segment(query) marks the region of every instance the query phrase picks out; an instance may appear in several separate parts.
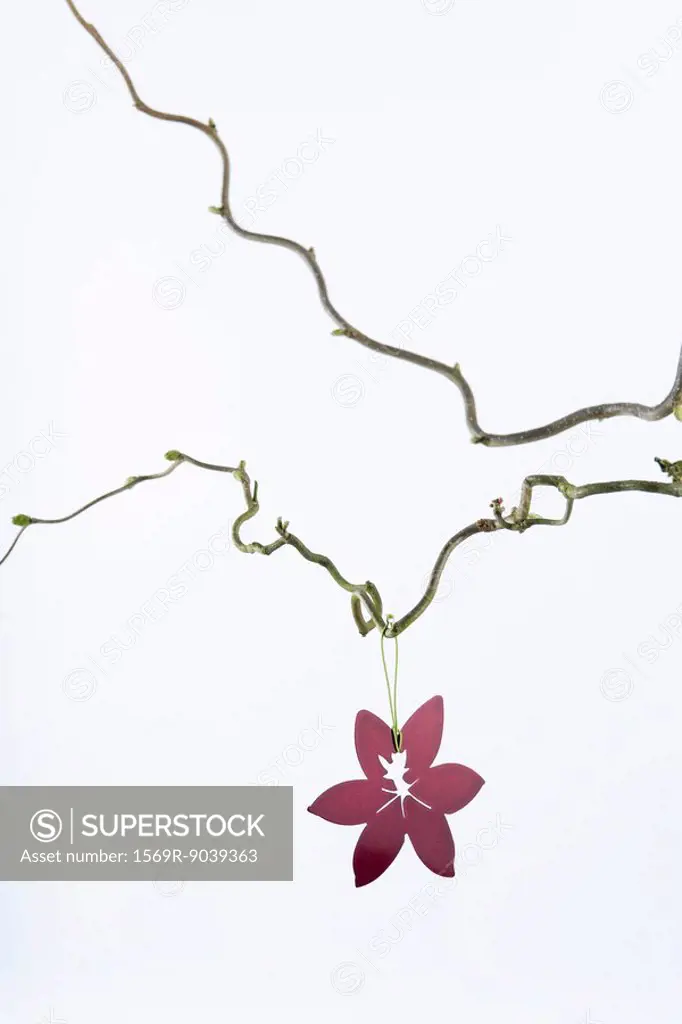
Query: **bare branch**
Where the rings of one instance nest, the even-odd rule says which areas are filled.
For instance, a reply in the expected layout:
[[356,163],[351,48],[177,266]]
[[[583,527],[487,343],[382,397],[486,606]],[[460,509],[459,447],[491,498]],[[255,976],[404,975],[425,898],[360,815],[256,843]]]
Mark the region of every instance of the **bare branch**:
[[[673,473],[672,483],[637,480],[609,481],[575,486],[561,476],[537,475],[526,477],[522,485],[519,506],[512,509],[509,516],[505,516],[501,497],[490,502],[495,518],[482,519],[461,530],[448,540],[439,554],[429,580],[425,593],[418,603],[386,632],[387,637],[399,635],[423,614],[435,598],[443,571],[451,555],[464,541],[477,534],[497,531],[502,529],[521,533],[532,527],[541,525],[556,526],[564,525],[569,521],[575,501],[596,495],[635,491],[682,497],[682,480],[676,480]],[[539,487],[553,487],[567,500],[564,515],[557,520],[538,516],[531,512],[531,503],[534,490]],[[682,461],[671,465],[677,467],[682,475]],[[660,463],[671,466],[663,460],[655,459]]]
[[[399,620],[384,614],[381,593],[371,581],[356,585],[347,580],[328,556],[311,551],[289,528],[289,523],[278,519],[275,539],[266,544],[242,540],[242,527],[259,513],[258,484],[252,483],[243,461],[236,468],[203,462],[174,450],[165,455],[172,464],[160,473],[129,478],[125,484],[94,499],[67,516],[50,520],[18,514],[13,521],[20,529],[0,563],[6,561],[29,526],[68,522],[101,502],[149,481],[167,477],[183,462],[205,470],[231,474],[241,485],[246,508],[233,524],[232,536],[236,547],[242,552],[269,556],[286,545],[295,549],[304,559],[325,569],[338,586],[351,595],[351,611],[357,627],[363,637],[377,627],[387,636],[396,637],[418,619],[434,600],[444,568],[452,554],[463,542],[479,533],[503,531],[522,533],[533,526],[561,526],[569,521],[575,501],[596,495],[635,491],[681,497],[682,493],[682,461],[655,460],[671,480],[670,484],[644,480],[626,480],[574,485],[561,476],[533,475],[523,481],[519,505],[506,515],[501,497],[492,501],[493,517],[481,519],[455,533],[444,545],[435,561],[425,592],[416,605]],[[102,38],[97,29],[85,21],[72,0],[66,0],[70,10],[120,71],[137,109],[154,118],[185,124],[206,134],[219,149],[223,171],[220,208],[214,208],[238,235],[255,241],[282,246],[301,255],[315,276],[322,306],[339,326],[333,333],[346,336],[371,349],[443,375],[456,385],[464,399],[465,416],[473,441],[492,446],[521,444],[549,437],[588,420],[627,415],[649,421],[661,419],[674,411],[682,419],[682,354],[672,389],[661,403],[651,407],[635,403],[613,403],[588,407],[541,427],[514,434],[500,435],[485,432],[479,425],[473,392],[457,364],[453,367],[421,355],[375,341],[353,327],[333,306],[314,251],[286,238],[247,231],[235,221],[229,206],[230,163],[228,153],[212,119],[206,124],[189,117],[165,113],[150,107],[141,99],[126,68]],[[533,493],[537,487],[554,487],[567,501],[562,518],[547,518],[531,512]]]
[[[670,483],[641,480],[610,481],[575,486],[561,476],[537,475],[526,477],[522,485],[519,505],[506,517],[501,497],[492,501],[493,518],[480,519],[454,534],[441,549],[433,568],[424,594],[414,607],[398,620],[384,615],[382,598],[378,589],[370,580],[356,585],[346,579],[328,556],[311,551],[302,540],[289,530],[289,523],[279,518],[276,525],[277,538],[266,544],[257,541],[245,542],[241,535],[242,527],[259,513],[258,484],[252,483],[243,461],[236,468],[203,462],[176,450],[170,450],[165,457],[172,464],[159,473],[132,477],[124,484],[88,502],[69,515],[52,519],[41,518],[20,514],[12,519],[20,529],[0,562],[0,566],[7,560],[28,528],[37,525],[52,525],[68,522],[102,502],[132,489],[142,483],[166,478],[182,464],[186,463],[205,470],[230,474],[241,484],[246,509],[233,523],[232,536],[235,546],[244,553],[268,556],[286,546],[292,547],[306,560],[325,569],[338,586],[351,595],[351,609],[354,621],[361,635],[365,636],[376,627],[383,631],[388,638],[398,636],[419,619],[435,598],[443,571],[451,555],[466,540],[478,534],[503,530],[522,533],[531,527],[541,525],[559,526],[568,523],[575,501],[594,495],[636,491],[680,497],[682,493],[682,463],[671,463],[657,458],[660,467],[673,478]],[[553,487],[567,500],[564,515],[558,519],[542,518],[531,511],[533,492],[538,487]]]
[[[241,530],[244,524],[257,515],[259,508],[257,483],[252,484],[244,462],[237,467],[224,466],[203,462],[176,450],[170,450],[164,457],[172,464],[159,473],[130,477],[125,484],[100,495],[66,516],[50,519],[20,514],[13,517],[13,523],[20,528],[6,553],[0,560],[0,567],[5,563],[28,528],[37,525],[54,525],[68,522],[104,501],[128,491],[142,483],[166,478],[182,464],[186,463],[205,470],[231,474],[241,485],[247,509],[233,522],[232,539],[238,550],[250,554],[255,553],[268,556],[286,545],[292,547],[306,560],[323,567],[337,584],[351,595],[353,617],[361,634],[365,635],[376,626],[384,630],[386,624],[382,616],[382,602],[378,590],[370,580],[360,584],[354,584],[347,580],[328,556],[313,552],[294,534],[289,531],[289,523],[279,519],[276,526],[277,538],[269,543],[246,542],[242,539]],[[365,618],[362,612],[363,607],[370,618]]]
[[[51,525],[65,523],[77,517],[96,505],[110,498],[130,490],[141,483],[166,477],[178,467],[176,462],[165,470],[157,474],[129,478],[124,485],[98,496],[68,515],[54,519],[48,519],[33,517],[23,514],[14,515],[12,522],[21,528],[4,556],[0,560],[0,567],[6,562],[27,529],[34,525]],[[167,458],[173,457],[179,453],[169,452]]]
[[585,407],[542,426],[508,434],[486,432],[478,421],[474,394],[459,365],[453,366],[409,350],[373,339],[352,325],[335,307],[330,298],[326,279],[320,267],[314,250],[286,237],[254,232],[244,228],[236,221],[230,206],[230,160],[227,148],[219,136],[215,123],[211,120],[205,123],[190,117],[163,112],[149,106],[141,98],[126,67],[102,37],[96,27],[85,20],[73,0],[66,0],[71,12],[118,69],[138,110],[153,118],[187,125],[205,134],[218,148],[222,163],[221,205],[210,210],[220,215],[236,234],[252,241],[280,246],[296,253],[305,261],[315,278],[322,307],[339,327],[331,333],[350,338],[365,347],[389,357],[407,362],[443,376],[456,386],[464,402],[465,418],[472,442],[491,447],[501,447],[528,443],[554,436],[587,421],[629,416],[648,421],[655,421],[667,417],[682,401],[682,351],[680,356],[674,381],[669,393],[659,404],[651,406],[630,402],[607,403]]

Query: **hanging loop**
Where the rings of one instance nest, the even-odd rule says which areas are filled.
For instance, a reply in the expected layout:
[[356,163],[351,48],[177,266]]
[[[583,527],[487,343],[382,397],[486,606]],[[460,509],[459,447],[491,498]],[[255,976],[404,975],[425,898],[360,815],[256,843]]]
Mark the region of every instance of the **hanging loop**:
[[398,670],[399,666],[398,647],[398,638],[394,636],[395,648],[393,679],[390,678],[385,649],[385,640],[394,623],[394,617],[388,613],[386,620],[386,624],[381,633],[381,655],[384,674],[387,688],[391,721],[391,729],[395,751],[399,753],[402,749],[402,734],[398,722],[397,699]]

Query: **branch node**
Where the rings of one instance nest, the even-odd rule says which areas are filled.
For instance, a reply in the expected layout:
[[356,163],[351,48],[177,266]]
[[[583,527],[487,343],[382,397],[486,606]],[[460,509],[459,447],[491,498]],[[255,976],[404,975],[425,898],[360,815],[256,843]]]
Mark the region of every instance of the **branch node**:
[[289,521],[285,521],[279,516],[276,526],[276,530],[280,537],[286,540],[289,536],[288,528],[290,524]]
[[672,479],[674,483],[682,483],[682,459],[673,463],[667,460],[656,457],[654,461],[658,464],[662,471]]
[[23,514],[16,514],[12,519],[12,523],[17,526],[24,528],[32,524],[34,521],[30,516]]

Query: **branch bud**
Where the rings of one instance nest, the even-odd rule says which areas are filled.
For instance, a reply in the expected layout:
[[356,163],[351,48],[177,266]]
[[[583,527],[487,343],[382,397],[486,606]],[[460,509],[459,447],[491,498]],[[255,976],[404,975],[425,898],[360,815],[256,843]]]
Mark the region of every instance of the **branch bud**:
[[674,483],[678,484],[682,482],[682,459],[672,463],[668,460],[667,460],[656,457],[654,461],[656,462],[664,473],[671,477]]
[[17,526],[22,527],[27,527],[33,523],[33,519],[29,516],[24,514],[17,514],[12,519],[12,523]]

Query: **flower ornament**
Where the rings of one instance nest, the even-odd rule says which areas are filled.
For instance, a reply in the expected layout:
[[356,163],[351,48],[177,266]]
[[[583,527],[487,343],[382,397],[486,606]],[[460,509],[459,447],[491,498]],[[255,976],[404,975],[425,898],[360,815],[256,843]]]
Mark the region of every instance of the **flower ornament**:
[[336,824],[349,825],[365,824],[354,851],[353,862],[356,887],[364,886],[381,876],[396,858],[408,835],[419,858],[433,873],[450,877],[454,875],[455,846],[446,815],[460,810],[476,796],[485,781],[475,771],[460,764],[448,763],[432,766],[441,744],[444,713],[442,697],[436,695],[415,711],[399,734],[401,742],[398,750],[390,727],[370,711],[362,710],[356,716],[355,742],[358,759],[366,778],[339,783],[322,793],[309,808],[310,812]]

